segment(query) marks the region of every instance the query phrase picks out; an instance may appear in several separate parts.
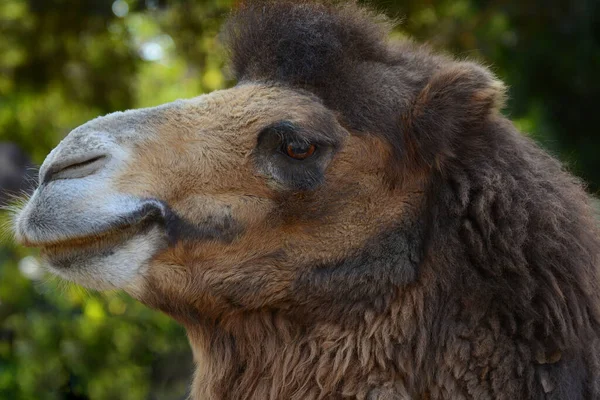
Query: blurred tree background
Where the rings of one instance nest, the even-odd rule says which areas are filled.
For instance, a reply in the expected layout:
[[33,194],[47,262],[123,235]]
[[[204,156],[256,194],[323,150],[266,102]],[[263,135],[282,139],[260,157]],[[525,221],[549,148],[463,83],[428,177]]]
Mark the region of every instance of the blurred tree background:
[[[94,117],[117,110],[158,105],[179,98],[191,97],[232,84],[223,72],[224,55],[215,37],[234,0],[1,0],[0,5],[0,202],[6,202],[12,192],[27,191],[35,182],[35,168],[68,131]],[[0,243],[0,399],[185,399],[192,372],[191,357],[184,331],[163,315],[147,309],[121,293],[93,293],[55,281],[45,275],[34,252],[13,246],[7,234]],[[525,134],[531,135],[587,182],[592,193],[600,191],[600,137],[597,133],[600,118],[600,18],[599,0],[375,0],[368,3],[400,21],[395,36],[410,36],[461,57],[479,60],[490,66],[510,87],[510,101],[505,111]]]

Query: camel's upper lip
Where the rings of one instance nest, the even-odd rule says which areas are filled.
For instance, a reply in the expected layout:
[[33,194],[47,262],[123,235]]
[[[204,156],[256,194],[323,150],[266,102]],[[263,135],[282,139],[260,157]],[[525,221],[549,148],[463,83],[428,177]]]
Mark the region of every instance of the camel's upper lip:
[[[83,247],[110,237],[117,236],[125,231],[131,231],[135,228],[150,223],[164,223],[166,206],[160,201],[152,199],[127,199],[126,207],[114,207],[116,212],[113,216],[104,214],[95,220],[87,218],[91,223],[76,223],[74,228],[59,230],[44,221],[44,215],[40,216],[29,212],[23,221],[17,221],[17,240],[21,245],[46,249],[54,249]],[[94,215],[93,207],[88,214]],[[80,218],[86,219],[88,212]],[[60,220],[68,217],[54,217]],[[70,217],[77,221],[76,216]]]
[[141,208],[126,215],[120,216],[107,226],[100,230],[91,230],[82,234],[61,240],[50,241],[29,243],[23,243],[29,247],[37,247],[49,250],[56,251],[62,249],[85,247],[101,241],[121,236],[125,233],[134,231],[144,225],[155,223],[162,223],[163,217],[161,210],[158,206],[158,203],[149,202],[144,204]]

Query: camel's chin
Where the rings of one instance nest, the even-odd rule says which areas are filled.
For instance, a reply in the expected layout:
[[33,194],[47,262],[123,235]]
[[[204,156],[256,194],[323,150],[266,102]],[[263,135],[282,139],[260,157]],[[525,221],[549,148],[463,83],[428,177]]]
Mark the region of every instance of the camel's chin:
[[162,229],[155,223],[146,225],[132,226],[118,231],[106,233],[99,237],[92,237],[88,240],[81,240],[74,242],[65,242],[42,247],[42,255],[46,266],[51,273],[61,278],[91,289],[99,290],[122,289],[132,292],[136,292],[140,286],[151,258],[167,244]]

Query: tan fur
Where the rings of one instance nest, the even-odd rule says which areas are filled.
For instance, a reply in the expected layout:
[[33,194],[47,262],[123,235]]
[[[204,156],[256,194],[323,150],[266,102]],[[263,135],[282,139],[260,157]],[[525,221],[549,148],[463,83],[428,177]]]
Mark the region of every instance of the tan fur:
[[[423,347],[427,340],[425,332],[416,332],[415,322],[420,318],[416,313],[422,309],[422,292],[416,289],[399,296],[397,305],[389,310],[389,314],[381,316],[366,316],[365,326],[359,329],[330,324],[312,326],[307,333],[287,321],[267,312],[257,313],[249,318],[228,320],[225,326],[232,331],[241,352],[237,353],[204,339],[215,337],[215,333],[190,331],[190,343],[204,356],[199,359],[193,390],[196,399],[280,399],[387,398],[374,396],[373,389],[377,392],[385,392],[385,388],[393,388],[396,398],[417,398],[405,386],[418,368],[412,360],[413,346]],[[234,385],[223,389],[220,385],[223,378],[229,373],[228,368],[233,362],[232,357],[248,357],[249,362],[248,368]],[[415,313],[400,313],[400,303],[415,303]],[[401,370],[389,369],[392,364],[400,366]],[[397,397],[399,393],[404,393],[403,397]]]
[[[194,388],[196,399],[223,397],[209,394],[218,387],[231,362],[227,357],[239,357],[224,345],[219,348],[206,341],[215,336],[206,329],[225,330],[238,341],[248,341],[248,371],[228,397],[232,399],[246,391],[253,399],[322,398],[336,392],[365,398],[369,386],[358,385],[365,380],[373,385],[393,385],[390,376],[385,370],[386,358],[392,356],[390,340],[396,335],[395,343],[414,338],[406,332],[392,332],[390,322],[398,318],[394,309],[371,329],[359,332],[329,324],[313,326],[308,334],[299,331],[296,326],[262,308],[285,304],[299,265],[340,260],[363,246],[365,241],[407,213],[414,213],[420,204],[422,182],[408,182],[404,187],[391,190],[384,184],[389,147],[375,136],[347,136],[345,145],[327,169],[327,190],[292,195],[288,209],[294,207],[295,195],[299,204],[312,204],[314,214],[322,213],[319,207],[334,204],[323,218],[301,220],[278,210],[280,192],[252,168],[251,154],[259,130],[274,120],[289,118],[305,123],[315,105],[303,107],[304,98],[279,88],[252,85],[239,87],[220,93],[197,110],[182,110],[186,115],[169,115],[158,136],[149,140],[137,151],[132,170],[120,178],[122,191],[141,196],[150,195],[166,202],[182,217],[194,221],[223,212],[224,207],[246,226],[244,234],[232,243],[208,242],[183,242],[156,255],[145,278],[149,288],[141,299],[148,304],[164,309],[187,326],[198,364]],[[234,303],[256,312],[242,315],[218,297],[219,288],[243,283],[254,290],[240,294]],[[261,258],[283,249],[287,257],[276,265],[262,265]],[[397,324],[413,331],[415,315],[400,316],[407,321]],[[201,324],[189,314],[201,315],[207,325]],[[315,196],[309,203],[303,202],[302,196]],[[222,325],[216,328],[211,321],[219,318]],[[311,210],[303,209],[301,215],[310,216]],[[171,304],[171,309],[163,304],[166,298]],[[373,336],[381,346],[374,347]]]
[[[111,114],[78,127],[50,154],[41,169],[43,182],[16,219],[18,240],[45,248],[54,273],[91,288],[122,288],[147,305],[167,313],[186,327],[197,364],[193,388],[193,399],[435,399],[596,398],[600,396],[600,300],[598,296],[598,231],[586,195],[578,183],[499,114],[505,89],[487,69],[474,63],[452,60],[411,45],[387,43],[387,26],[354,4],[342,7],[330,2],[252,0],[231,17],[223,36],[232,51],[232,68],[240,83],[232,89],[152,108]],[[292,154],[310,146],[314,154],[301,161]]]

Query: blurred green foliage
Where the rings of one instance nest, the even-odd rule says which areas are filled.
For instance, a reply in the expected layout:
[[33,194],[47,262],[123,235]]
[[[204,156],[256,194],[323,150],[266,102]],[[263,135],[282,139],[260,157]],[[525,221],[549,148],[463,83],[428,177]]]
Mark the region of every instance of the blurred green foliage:
[[[0,5],[0,140],[18,144],[37,164],[73,128],[93,117],[117,110],[155,105],[225,87],[230,84],[223,72],[224,56],[215,39],[219,26],[234,1],[228,0],[115,0],[1,0]],[[184,399],[192,372],[191,357],[184,331],[165,316],[150,310],[120,293],[91,293],[42,276],[35,255],[4,240],[0,244],[0,399]],[[572,170],[584,178],[593,192],[600,190],[600,138],[596,132],[600,123],[600,113],[594,109],[600,102],[600,6],[597,0],[385,0],[368,2],[401,22],[395,35],[413,37],[461,57],[480,60],[491,67],[510,87],[510,99],[506,112],[520,128],[566,162]]]

